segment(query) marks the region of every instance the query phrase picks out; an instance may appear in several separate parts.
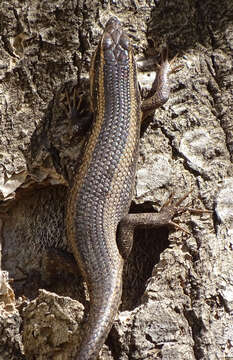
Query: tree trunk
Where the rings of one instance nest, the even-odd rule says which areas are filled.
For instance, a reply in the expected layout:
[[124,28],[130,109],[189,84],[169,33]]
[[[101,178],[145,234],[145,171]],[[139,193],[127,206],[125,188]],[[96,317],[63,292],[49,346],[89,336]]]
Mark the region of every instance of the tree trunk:
[[[74,88],[85,96],[82,105],[83,115],[88,114],[89,72],[90,61],[106,22],[112,14],[118,16],[132,40],[138,62],[139,79],[144,97],[152,83],[161,48],[167,43],[170,58],[177,56],[174,65],[182,65],[182,69],[171,77],[171,93],[169,101],[154,113],[154,121],[143,131],[135,192],[131,211],[136,212],[150,211],[153,207],[158,211],[173,192],[175,199],[179,199],[187,192],[193,190],[184,202],[189,208],[211,210],[212,213],[185,211],[176,220],[189,234],[179,229],[143,229],[136,231],[133,249],[125,265],[122,303],[119,315],[107,340],[99,359],[180,359],[233,359],[233,215],[233,170],[232,163],[233,141],[232,126],[233,60],[233,0],[182,1],[178,0],[78,1],[0,0],[0,106],[1,115],[0,138],[0,172],[2,268],[0,299],[0,359],[72,359],[81,335],[83,308],[76,300],[85,303],[85,286],[73,260],[67,253],[64,219],[68,183],[74,174],[85,137],[77,133],[76,123],[70,115],[66,95]],[[62,249],[63,253],[46,250],[44,244]]]

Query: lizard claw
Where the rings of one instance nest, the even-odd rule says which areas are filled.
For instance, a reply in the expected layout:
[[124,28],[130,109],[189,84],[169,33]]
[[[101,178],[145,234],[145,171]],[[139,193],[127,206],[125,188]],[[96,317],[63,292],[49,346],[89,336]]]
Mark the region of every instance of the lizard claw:
[[[171,219],[175,216],[182,213],[187,211],[198,214],[207,213],[212,213],[212,211],[211,210],[201,209],[197,209],[186,206],[181,207],[180,205],[190,194],[193,190],[192,188],[191,190],[186,193],[179,199],[175,202],[174,201],[174,193],[171,194],[168,199],[163,205],[161,208],[160,212],[167,212],[171,214],[172,214],[170,218]],[[192,234],[189,231],[185,229],[181,226],[171,220],[169,220],[169,225],[170,225],[190,235]]]
[[85,97],[83,92],[78,93],[77,86],[73,86],[69,92],[66,88],[61,101],[63,105],[64,110],[67,116],[71,123],[72,129],[70,133],[72,136],[73,130],[76,133],[80,133],[80,135],[88,130],[90,126],[92,118],[92,114],[89,110],[89,105]]

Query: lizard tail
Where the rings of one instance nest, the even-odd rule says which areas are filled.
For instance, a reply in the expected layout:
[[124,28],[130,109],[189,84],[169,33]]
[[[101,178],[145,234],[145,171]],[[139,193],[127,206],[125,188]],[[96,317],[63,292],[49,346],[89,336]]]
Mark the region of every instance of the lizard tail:
[[89,283],[90,303],[90,310],[87,322],[84,326],[84,329],[80,346],[75,358],[77,360],[96,360],[101,349],[111,329],[113,323],[120,304],[122,292],[122,266],[120,271],[114,271],[115,273],[114,280],[112,275],[110,277],[111,281],[104,281],[105,284],[101,282],[98,287],[91,287]]

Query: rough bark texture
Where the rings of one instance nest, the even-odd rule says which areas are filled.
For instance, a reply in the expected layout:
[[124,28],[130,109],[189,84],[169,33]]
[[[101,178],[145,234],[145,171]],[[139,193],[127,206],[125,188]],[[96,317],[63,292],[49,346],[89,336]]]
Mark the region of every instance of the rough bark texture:
[[[157,49],[167,42],[171,58],[177,54],[176,63],[184,65],[181,71],[171,76],[172,92],[167,105],[155,112],[155,121],[145,131],[142,138],[133,211],[151,210],[153,201],[157,210],[173,192],[177,199],[192,188],[190,207],[214,210],[212,214],[191,214],[187,212],[179,216],[179,223],[189,231],[190,235],[178,230],[141,230],[136,232],[133,250],[125,266],[124,287],[121,311],[102,352],[101,359],[180,359],[233,359],[233,169],[232,165],[233,139],[232,129],[233,87],[233,0],[166,0],[94,1],[0,0],[0,165],[2,269],[9,272],[17,301],[9,285],[6,272],[2,273],[0,299],[0,359],[71,359],[81,333],[82,306],[67,297],[85,302],[85,288],[71,258],[68,272],[62,266],[63,254],[46,251],[44,243],[67,250],[64,221],[67,186],[67,180],[72,178],[83,139],[76,132],[75,124],[69,120],[65,108],[65,91],[76,85],[88,97],[88,71],[91,57],[107,19],[114,14],[121,19],[133,40],[140,67],[139,79],[144,93],[150,86],[154,72],[153,60],[159,60]],[[39,286],[56,293],[60,296],[45,291],[38,293]],[[150,67],[148,74],[140,68]]]

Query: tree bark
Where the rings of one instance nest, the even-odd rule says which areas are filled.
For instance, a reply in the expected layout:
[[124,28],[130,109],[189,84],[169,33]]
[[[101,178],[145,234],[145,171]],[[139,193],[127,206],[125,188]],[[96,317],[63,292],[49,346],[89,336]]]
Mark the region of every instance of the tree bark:
[[[178,229],[141,229],[136,232],[132,252],[125,265],[122,306],[99,359],[191,359],[233,359],[233,216],[233,170],[232,163],[233,141],[232,126],[233,60],[233,0],[182,1],[178,0],[78,1],[2,0],[0,4],[0,171],[2,270],[0,300],[0,359],[71,359],[81,335],[83,308],[76,300],[85,303],[85,286],[78,271],[75,277],[73,259],[69,259],[69,271],[65,271],[62,265],[63,253],[51,254],[44,248],[45,244],[64,250],[65,263],[68,249],[64,221],[68,182],[75,172],[78,157],[85,139],[77,133],[75,123],[67,114],[66,90],[69,94],[73,87],[84,94],[83,114],[88,113],[89,75],[90,60],[107,20],[114,14],[119,17],[132,40],[138,61],[139,79],[144,96],[151,86],[160,49],[167,43],[170,58],[177,56],[174,65],[182,65],[182,69],[171,77],[171,93],[169,101],[155,112],[154,121],[143,131],[132,212],[159,210],[173,192],[176,200],[192,189],[186,204],[191,208],[209,209],[212,213],[184,212],[176,219],[190,234]],[[7,272],[13,280],[10,287]]]

